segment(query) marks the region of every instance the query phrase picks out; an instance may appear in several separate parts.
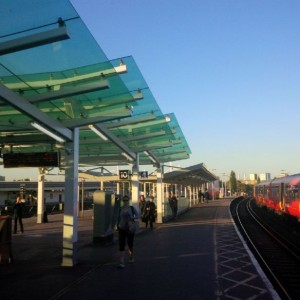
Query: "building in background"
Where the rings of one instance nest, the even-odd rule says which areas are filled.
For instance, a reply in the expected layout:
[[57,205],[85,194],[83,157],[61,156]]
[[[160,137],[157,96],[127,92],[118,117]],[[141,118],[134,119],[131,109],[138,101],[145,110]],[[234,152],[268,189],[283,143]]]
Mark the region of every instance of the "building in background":
[[281,173],[280,173],[275,177],[280,178],[285,177],[289,175],[288,173],[282,171]]
[[253,173],[254,174],[249,174],[249,180],[252,181],[257,181],[257,174]]
[[271,174],[269,173],[263,173],[261,174],[260,175],[260,181],[267,181],[271,180]]

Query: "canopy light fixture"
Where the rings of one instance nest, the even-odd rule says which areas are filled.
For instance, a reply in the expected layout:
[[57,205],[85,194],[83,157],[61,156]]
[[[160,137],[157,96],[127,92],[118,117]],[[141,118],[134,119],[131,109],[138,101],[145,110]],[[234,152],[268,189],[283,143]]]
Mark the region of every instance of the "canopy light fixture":
[[171,120],[170,116],[168,115],[165,116],[165,121],[168,122],[172,121]]
[[96,133],[99,137],[105,141],[109,140],[108,139],[106,136],[93,125],[88,125],[89,128]]
[[128,153],[122,152],[122,155],[126,158],[131,161],[134,161],[134,159],[127,154]]
[[156,163],[156,160],[150,155],[148,151],[144,151],[144,155],[145,153],[153,163]]
[[35,128],[42,132],[51,137],[57,141],[61,143],[64,143],[65,141],[64,139],[50,131],[44,127],[39,124],[35,122],[31,122],[31,125]]

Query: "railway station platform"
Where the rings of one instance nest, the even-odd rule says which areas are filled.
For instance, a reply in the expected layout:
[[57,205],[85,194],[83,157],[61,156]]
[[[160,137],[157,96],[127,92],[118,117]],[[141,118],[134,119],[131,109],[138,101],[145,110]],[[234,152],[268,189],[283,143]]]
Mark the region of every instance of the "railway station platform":
[[61,267],[62,245],[62,215],[48,215],[48,223],[36,224],[36,218],[24,219],[24,234],[17,234],[12,237],[13,264],[0,265],[0,299],[108,299],[136,300],[159,299],[173,300],[190,299],[280,299],[247,251],[235,228],[229,212],[230,199],[217,199],[205,204],[199,204],[178,217],[163,224],[156,224],[153,231],[144,228],[144,224],[140,223],[141,229],[134,239],[135,262],[131,264],[127,263],[125,269],[118,269],[118,252],[117,231],[113,243],[105,246],[93,243],[93,230],[92,211],[87,211],[79,218],[78,241],[78,264],[74,267]]

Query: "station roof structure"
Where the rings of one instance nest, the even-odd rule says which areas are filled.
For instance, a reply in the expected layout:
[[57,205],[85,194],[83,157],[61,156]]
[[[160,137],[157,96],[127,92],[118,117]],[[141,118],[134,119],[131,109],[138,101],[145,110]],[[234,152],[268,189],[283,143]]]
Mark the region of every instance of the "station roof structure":
[[80,127],[79,142],[79,166],[93,166],[97,165],[108,166],[128,164],[139,152],[139,165],[148,165],[188,159],[191,151],[176,118],[174,113],[163,114],[132,56],[109,60],[91,34],[72,5],[68,0],[46,0],[10,1],[0,0],[0,149],[2,153],[24,153],[62,151],[66,150],[68,142],[72,141],[72,130]]
[[185,168],[178,168],[177,167],[175,171],[169,172],[164,174],[164,182],[170,183],[183,184],[183,185],[197,183],[195,184],[210,182],[217,180],[218,178],[205,167],[203,163],[195,165]]

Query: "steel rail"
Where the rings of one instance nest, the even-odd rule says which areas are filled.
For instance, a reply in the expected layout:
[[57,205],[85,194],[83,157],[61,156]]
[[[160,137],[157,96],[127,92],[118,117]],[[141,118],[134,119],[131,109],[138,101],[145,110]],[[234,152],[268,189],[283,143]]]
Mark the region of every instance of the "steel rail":
[[[242,229],[244,234],[251,245],[251,247],[255,252],[257,257],[258,256],[259,258],[262,265],[263,263],[264,268],[267,269],[268,273],[276,283],[277,285],[281,290],[282,294],[284,294],[285,295],[287,299],[292,300],[292,299],[280,281],[274,273],[257,248],[254,242],[249,235],[243,223],[242,219],[239,214],[239,207],[241,202],[239,202],[236,207],[236,213],[237,219],[239,223],[239,227]],[[252,216],[250,217],[256,221],[256,220]]]

